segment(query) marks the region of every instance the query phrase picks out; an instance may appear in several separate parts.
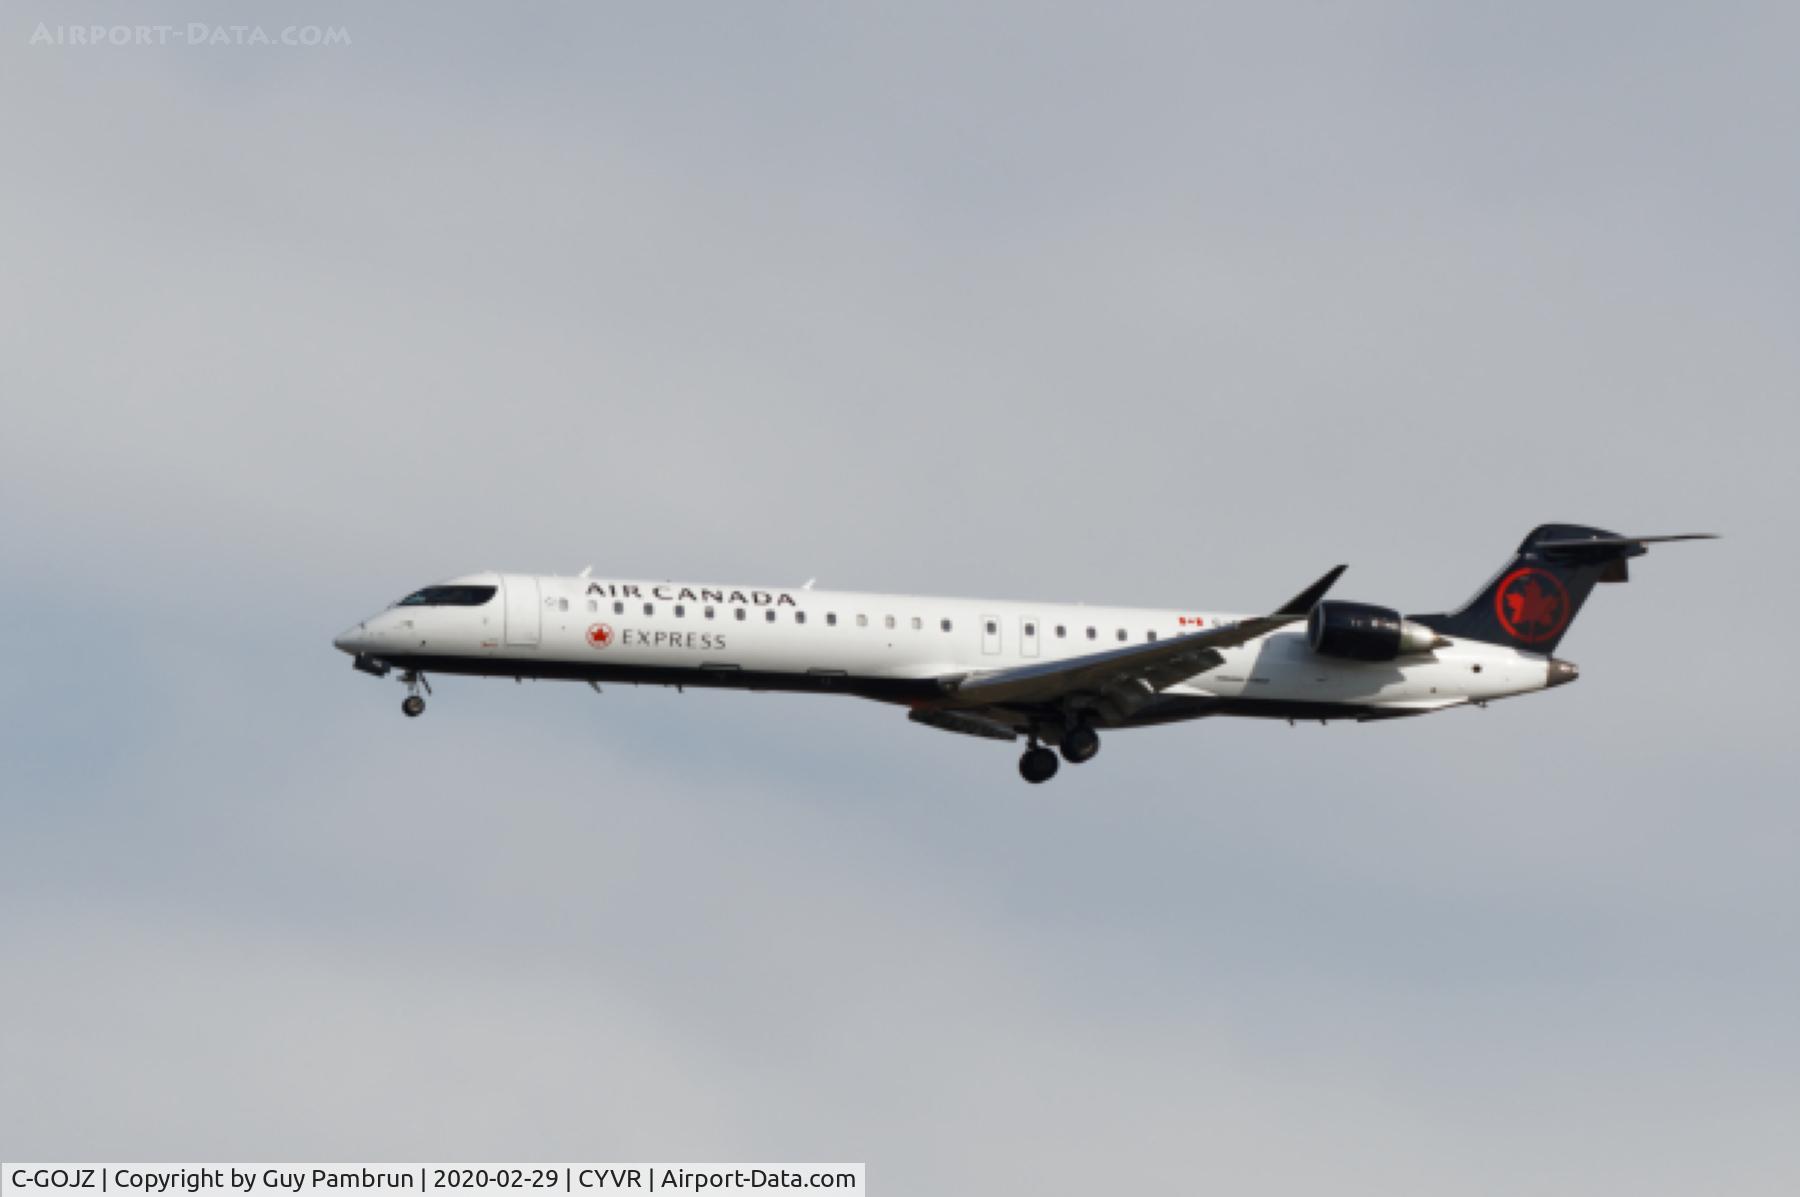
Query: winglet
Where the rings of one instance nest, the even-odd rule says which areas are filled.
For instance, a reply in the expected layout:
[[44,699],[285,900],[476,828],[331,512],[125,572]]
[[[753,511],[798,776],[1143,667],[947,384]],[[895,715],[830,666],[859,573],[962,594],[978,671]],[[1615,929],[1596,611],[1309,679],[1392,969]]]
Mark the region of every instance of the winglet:
[[1347,568],[1347,564],[1340,564],[1331,570],[1311,586],[1282,606],[1275,614],[1282,616],[1306,617]]

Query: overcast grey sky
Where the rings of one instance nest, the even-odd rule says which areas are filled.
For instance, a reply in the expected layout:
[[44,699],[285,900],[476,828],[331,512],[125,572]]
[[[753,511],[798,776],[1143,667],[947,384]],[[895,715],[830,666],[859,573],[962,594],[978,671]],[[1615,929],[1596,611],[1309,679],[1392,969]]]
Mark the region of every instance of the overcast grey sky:
[[[0,539],[12,649],[0,678],[0,1156],[859,1159],[882,1193],[1122,1193],[1134,1182],[1247,1193],[1792,1193],[1800,1183],[1800,821],[1793,795],[1794,406],[1800,381],[1800,12],[1791,5],[1044,5],[80,6],[8,2],[0,32],[5,182],[0,187]],[[915,728],[891,709],[852,702],[445,680],[422,721],[329,647],[334,632],[417,585],[484,566],[1254,610],[1348,560],[1342,596],[1428,611],[1461,601],[1542,521],[1729,538],[1660,550],[1594,599],[1563,646],[1582,682],[1535,699],[1387,726],[1314,728],[1218,721],[1112,737],[1097,763],[1028,789],[1006,748]],[[345,25],[349,46],[31,46],[37,25],[119,21]]]

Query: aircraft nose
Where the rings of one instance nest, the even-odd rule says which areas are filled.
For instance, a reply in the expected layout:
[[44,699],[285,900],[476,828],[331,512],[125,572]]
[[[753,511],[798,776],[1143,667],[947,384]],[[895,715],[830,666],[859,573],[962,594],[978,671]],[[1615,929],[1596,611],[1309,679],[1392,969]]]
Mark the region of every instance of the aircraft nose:
[[334,647],[353,656],[359,652],[366,638],[366,632],[363,624],[359,624],[338,635],[333,641]]

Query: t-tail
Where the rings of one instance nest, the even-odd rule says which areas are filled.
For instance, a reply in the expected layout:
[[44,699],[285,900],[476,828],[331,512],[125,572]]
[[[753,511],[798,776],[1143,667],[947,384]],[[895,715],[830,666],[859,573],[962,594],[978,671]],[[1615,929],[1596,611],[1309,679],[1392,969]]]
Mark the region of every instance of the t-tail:
[[1597,583],[1628,581],[1628,560],[1645,554],[1651,543],[1716,538],[1711,534],[1630,537],[1579,525],[1545,524],[1530,532],[1503,570],[1459,611],[1443,614],[1414,615],[1409,618],[1445,636],[1504,645],[1547,655],[1552,654]]

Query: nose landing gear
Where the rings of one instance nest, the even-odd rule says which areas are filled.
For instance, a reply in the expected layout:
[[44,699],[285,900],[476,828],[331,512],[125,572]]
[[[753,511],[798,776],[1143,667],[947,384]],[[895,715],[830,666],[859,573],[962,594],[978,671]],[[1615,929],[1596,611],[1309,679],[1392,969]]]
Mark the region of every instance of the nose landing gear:
[[431,693],[431,688],[424,675],[415,671],[409,670],[402,673],[399,679],[409,689],[409,695],[400,706],[403,712],[408,718],[416,718],[424,712],[426,706],[425,699],[419,695],[418,690],[422,686],[427,693]]

